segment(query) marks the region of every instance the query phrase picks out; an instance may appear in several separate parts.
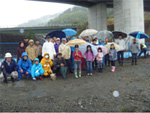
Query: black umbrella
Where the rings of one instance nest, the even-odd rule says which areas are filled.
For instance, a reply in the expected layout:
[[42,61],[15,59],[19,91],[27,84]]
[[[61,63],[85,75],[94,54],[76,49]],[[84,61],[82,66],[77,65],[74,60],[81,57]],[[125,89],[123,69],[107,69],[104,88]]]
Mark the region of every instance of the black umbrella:
[[123,32],[119,31],[114,31],[113,34],[115,39],[117,39],[119,36],[120,34],[122,37],[123,38],[127,38],[127,34]]

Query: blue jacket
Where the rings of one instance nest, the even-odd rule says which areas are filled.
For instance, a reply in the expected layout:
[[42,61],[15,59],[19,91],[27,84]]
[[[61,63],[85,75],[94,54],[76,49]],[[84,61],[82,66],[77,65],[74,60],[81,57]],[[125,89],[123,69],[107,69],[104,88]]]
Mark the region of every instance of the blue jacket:
[[[103,39],[99,39],[98,41],[98,45],[100,45],[105,46],[104,42],[101,40]],[[102,41],[100,44],[100,40]]]
[[[38,65],[34,64],[31,69],[31,74],[34,79],[35,77],[35,72],[38,71],[42,70],[43,69],[41,64],[39,63]],[[37,61],[39,62],[39,59],[37,57],[34,61],[34,62]]]
[[[117,53],[116,49],[110,49],[109,52],[109,59],[110,61],[114,61],[117,60]],[[111,57],[111,55],[112,55],[112,56]]]
[[[6,73],[10,74],[14,71],[18,71],[18,65],[15,61],[15,60],[12,59],[10,63],[10,64],[9,66],[5,59],[2,63],[2,64],[4,67],[6,71]],[[1,69],[2,69],[2,68],[1,67]]]
[[19,71],[22,69],[28,72],[31,72],[32,64],[31,60],[28,59],[25,61],[24,62],[23,57],[26,56],[28,57],[28,54],[24,52],[23,54],[22,52],[22,57],[19,61],[19,63],[18,61]]

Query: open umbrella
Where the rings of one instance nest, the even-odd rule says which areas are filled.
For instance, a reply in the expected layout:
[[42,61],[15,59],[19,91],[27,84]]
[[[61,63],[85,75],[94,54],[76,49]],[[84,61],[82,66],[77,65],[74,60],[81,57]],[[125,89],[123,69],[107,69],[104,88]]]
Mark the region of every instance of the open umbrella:
[[88,44],[89,45],[90,45],[95,56],[97,55],[97,50],[96,46],[92,45],[94,44],[88,43],[85,45],[79,46],[79,50],[82,52],[83,56],[86,51],[87,49]]
[[73,39],[75,40],[71,40],[65,45],[73,47],[76,45],[80,45],[78,46],[82,45],[86,45],[87,43],[87,42],[81,39]]
[[66,35],[68,37],[78,34],[77,33],[74,29],[68,29],[70,28],[62,30]]
[[102,46],[96,46],[97,50],[99,48],[101,48],[104,55],[108,54],[108,50],[107,47],[100,45]]
[[120,48],[119,45],[113,42],[112,43],[108,43],[104,46],[108,49],[109,52],[111,45],[112,44],[114,44],[116,50],[119,51]]
[[83,31],[79,36],[80,37],[84,37],[91,36],[97,34],[98,31],[94,29],[87,29]]
[[149,36],[148,35],[140,31],[135,31],[137,32],[133,32],[129,34],[131,36],[137,39],[146,39],[147,38],[148,40]]
[[114,35],[113,34],[111,31],[104,30],[99,32],[98,32],[95,37],[99,38],[97,39],[102,39],[104,42],[106,37],[107,38],[110,40],[112,39]]
[[48,34],[46,35],[49,36],[52,38],[54,37],[59,38],[61,39],[66,37],[66,34],[64,32],[60,31],[53,31]]
[[127,34],[123,32],[119,31],[115,31],[113,32],[114,38],[118,38],[119,35],[122,35],[122,38],[126,38],[127,36]]

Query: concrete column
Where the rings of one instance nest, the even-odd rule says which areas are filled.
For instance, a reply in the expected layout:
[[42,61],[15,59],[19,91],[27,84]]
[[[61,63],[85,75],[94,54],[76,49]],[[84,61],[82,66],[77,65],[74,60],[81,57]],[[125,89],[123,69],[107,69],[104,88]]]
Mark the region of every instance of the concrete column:
[[99,30],[97,31],[103,30],[107,30],[107,10],[106,3],[101,3],[97,4],[89,8],[88,9],[88,16],[89,28]]
[[[114,8],[114,21],[115,31],[120,31],[124,32],[128,34],[134,31],[143,31],[143,32],[145,31],[144,22],[144,5],[143,0],[113,0]],[[144,42],[144,40],[141,40],[141,42]]]

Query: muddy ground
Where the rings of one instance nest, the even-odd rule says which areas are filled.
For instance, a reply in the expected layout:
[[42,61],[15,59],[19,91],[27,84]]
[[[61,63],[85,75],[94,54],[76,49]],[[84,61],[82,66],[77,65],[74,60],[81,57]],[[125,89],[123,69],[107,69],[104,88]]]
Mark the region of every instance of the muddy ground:
[[[99,111],[103,112],[116,111],[120,112],[121,111],[126,111],[130,112],[135,111],[149,111],[150,113],[150,58],[146,59],[139,59],[139,62],[137,66],[131,66],[131,63],[126,63],[124,67],[118,67],[115,73],[110,72],[110,68],[105,68],[104,72],[100,73],[94,72],[94,76],[86,76],[85,71],[83,73],[84,76],[80,79],[75,79],[73,74],[68,75],[67,80],[63,80],[60,76],[56,81],[52,81],[48,78],[46,78],[42,81],[38,80],[39,81],[26,80],[26,77],[20,81],[16,81],[15,83],[9,82],[8,84],[4,84],[1,78],[0,83],[0,112],[20,112],[27,111],[25,112],[45,111],[43,112],[52,111],[58,112],[60,111],[69,112],[73,111],[74,112],[78,111],[83,112],[94,112]],[[118,98],[113,97],[113,91],[116,90],[121,94]],[[128,60],[125,61],[128,62]]]

